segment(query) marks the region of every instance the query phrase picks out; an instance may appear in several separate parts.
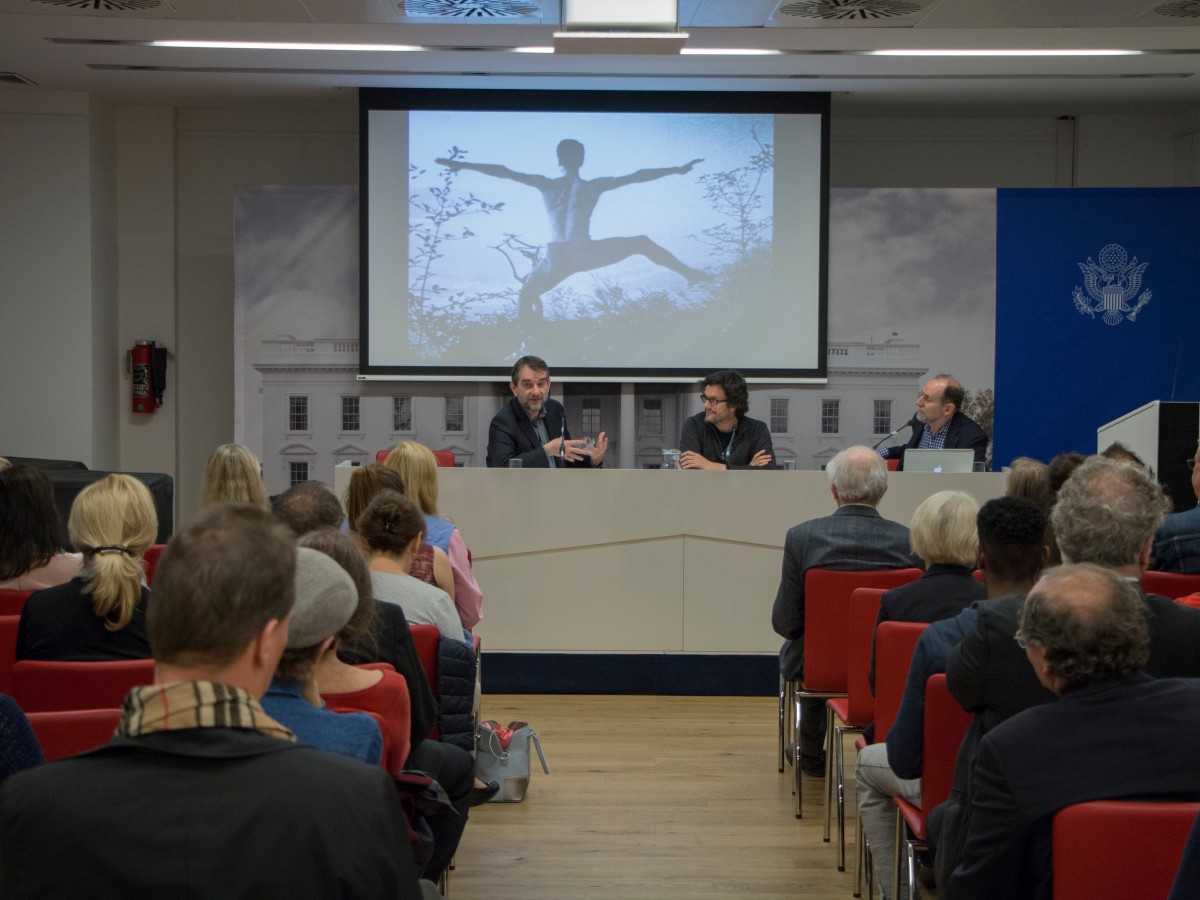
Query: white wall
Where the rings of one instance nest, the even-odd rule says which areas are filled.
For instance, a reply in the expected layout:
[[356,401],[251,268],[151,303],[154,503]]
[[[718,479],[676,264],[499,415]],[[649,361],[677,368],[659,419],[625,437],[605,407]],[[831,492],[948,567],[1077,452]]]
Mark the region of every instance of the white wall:
[[[0,90],[0,372],[0,453],[73,457],[92,465],[167,472],[177,478],[178,522],[194,513],[204,461],[215,446],[233,438],[233,186],[237,184],[354,184],[357,179],[357,129],[353,102],[340,111],[131,108],[108,109],[85,96]],[[1056,117],[1004,116],[946,117],[838,116],[834,107],[831,178],[834,187],[1055,187],[1058,132]],[[1179,115],[1080,116],[1076,128],[1076,185],[1110,187],[1200,184],[1200,110]],[[166,406],[154,416],[137,420],[128,411],[124,352],[136,337],[163,340],[173,352]]]

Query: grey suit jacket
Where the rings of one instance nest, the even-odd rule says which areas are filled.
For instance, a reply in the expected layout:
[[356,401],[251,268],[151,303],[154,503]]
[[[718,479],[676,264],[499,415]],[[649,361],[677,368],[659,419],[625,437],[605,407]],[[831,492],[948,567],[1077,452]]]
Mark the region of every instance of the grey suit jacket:
[[772,625],[775,631],[787,640],[781,652],[781,672],[788,678],[800,676],[803,664],[804,602],[804,580],[807,569],[861,570],[883,568],[902,568],[920,564],[910,552],[908,527],[883,518],[874,507],[858,504],[848,504],[837,508],[832,515],[802,523],[789,529],[785,540],[781,579],[772,611]]

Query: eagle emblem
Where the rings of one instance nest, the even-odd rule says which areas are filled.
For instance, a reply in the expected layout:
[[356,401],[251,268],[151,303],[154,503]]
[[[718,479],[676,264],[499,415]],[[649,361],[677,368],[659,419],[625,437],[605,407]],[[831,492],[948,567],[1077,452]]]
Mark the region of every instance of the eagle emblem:
[[1150,263],[1139,263],[1137,256],[1129,262],[1126,250],[1119,244],[1108,244],[1098,253],[1098,263],[1089,256],[1086,262],[1077,264],[1083,274],[1084,288],[1074,287],[1073,294],[1075,307],[1080,314],[1095,318],[1098,313],[1107,325],[1116,326],[1127,318],[1134,323],[1139,312],[1151,299],[1152,291],[1141,291],[1143,274]]

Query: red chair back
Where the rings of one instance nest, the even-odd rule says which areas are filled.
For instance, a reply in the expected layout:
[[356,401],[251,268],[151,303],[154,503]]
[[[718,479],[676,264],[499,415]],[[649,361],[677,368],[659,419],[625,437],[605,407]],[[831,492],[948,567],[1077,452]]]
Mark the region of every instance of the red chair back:
[[166,544],[154,544],[149,547],[144,554],[142,562],[143,568],[146,574],[147,585],[152,588],[154,577],[159,558]]
[[[446,449],[440,450],[431,450],[438,467],[444,467],[451,468],[455,466],[454,454],[452,450]],[[394,448],[387,448],[376,452],[376,462],[380,463],[384,463]]]
[[23,610],[26,601],[33,591],[28,591],[4,589],[0,589],[0,616],[20,615]]
[[[440,634],[436,626],[425,624],[410,624],[410,630],[418,657],[425,672],[434,698],[438,700],[438,680],[437,649]],[[440,736],[436,720],[427,738],[435,740]]]
[[922,572],[917,568],[846,571],[838,571],[814,568],[805,573],[805,617],[803,690],[817,692],[845,693],[847,689],[847,651],[849,636],[849,620],[850,596],[856,588],[893,588],[919,578]]
[[916,643],[929,624],[893,621],[885,621],[879,625],[875,636],[876,652],[875,731],[875,741],[880,742],[885,739],[898,710],[907,678],[909,667]]
[[154,661],[149,659],[94,662],[56,662],[32,660],[20,660],[13,667],[13,697],[25,712],[120,708],[126,694],[134,687],[152,683],[154,679]]
[[852,593],[850,601],[849,637],[847,661],[848,674],[846,707],[848,718],[845,724],[855,727],[863,727],[871,722],[875,715],[875,699],[869,680],[869,674],[875,627],[884,590],[880,588],[857,588]]
[[1142,585],[1145,592],[1149,594],[1157,594],[1173,599],[1200,592],[1200,574],[1189,574],[1165,572],[1146,571],[1142,578]]
[[20,619],[20,615],[5,615],[0,617],[0,692],[11,696],[13,692],[12,673],[16,658],[16,651],[17,637]]
[[67,757],[96,748],[108,742],[115,732],[121,713],[119,709],[88,709],[50,712],[33,712],[26,714],[47,762]]
[[926,684],[923,736],[921,807],[924,814],[949,798],[959,748],[974,716],[963,709],[948,691],[945,673],[931,675]]
[[1055,814],[1053,821],[1053,895],[1056,900],[1093,900],[1098,897],[1136,897],[1140,900],[1165,900],[1169,893],[1191,828],[1200,810],[1200,803],[1111,801],[1093,801],[1066,807]]

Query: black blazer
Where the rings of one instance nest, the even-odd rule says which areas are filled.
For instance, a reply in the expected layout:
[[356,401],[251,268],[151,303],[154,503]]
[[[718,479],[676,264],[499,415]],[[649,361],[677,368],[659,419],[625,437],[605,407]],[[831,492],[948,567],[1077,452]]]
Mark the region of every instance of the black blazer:
[[[986,433],[972,420],[957,409],[946,427],[947,431],[944,449],[970,449],[974,451],[974,462],[985,462],[988,439]],[[916,448],[926,428],[925,423],[917,423],[913,428],[908,442],[902,446],[894,446],[886,448],[886,458],[897,458],[901,460],[899,470],[904,468],[903,457],[907,449]]]
[[[514,396],[502,405],[490,423],[486,462],[487,467],[506,467],[512,458],[521,458],[524,467],[550,467],[541,441],[538,437],[532,421]],[[570,440],[570,431],[564,427],[565,414],[561,402],[548,398],[544,403],[546,428],[549,440],[562,436]],[[572,467],[591,467],[590,459],[585,458],[577,461],[567,461],[564,465]]]

